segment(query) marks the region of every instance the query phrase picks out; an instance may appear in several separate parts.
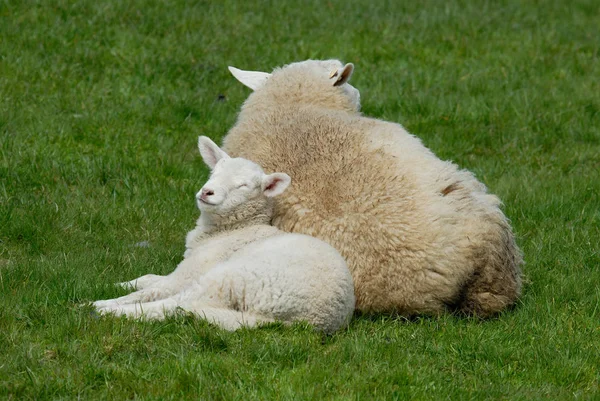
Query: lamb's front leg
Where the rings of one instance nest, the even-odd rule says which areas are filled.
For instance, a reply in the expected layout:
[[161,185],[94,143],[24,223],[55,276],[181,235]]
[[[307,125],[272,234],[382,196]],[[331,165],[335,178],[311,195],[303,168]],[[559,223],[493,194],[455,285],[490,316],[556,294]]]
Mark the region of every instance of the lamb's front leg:
[[116,285],[126,289],[135,289],[139,290],[144,289],[150,287],[156,287],[160,285],[159,283],[164,280],[168,276],[163,276],[152,274],[147,274],[133,280],[128,281],[124,282],[116,283]]
[[166,298],[170,296],[175,292],[173,288],[167,286],[163,287],[156,287],[146,288],[129,294],[124,296],[113,299],[95,301],[93,304],[98,309],[110,306],[114,306],[149,302]]
[[118,316],[126,316],[134,318],[157,319],[164,319],[169,314],[175,311],[178,306],[177,302],[171,298],[167,298],[156,301],[143,303],[138,303],[122,305],[118,305],[114,304],[105,306],[97,309],[102,314],[114,314]]

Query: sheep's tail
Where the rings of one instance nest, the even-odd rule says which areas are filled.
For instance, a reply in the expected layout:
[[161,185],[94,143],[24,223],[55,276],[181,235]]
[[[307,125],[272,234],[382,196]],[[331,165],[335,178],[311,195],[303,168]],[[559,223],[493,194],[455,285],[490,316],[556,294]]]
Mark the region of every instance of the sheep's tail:
[[225,308],[201,307],[192,309],[185,308],[202,318],[224,329],[232,331],[236,330],[242,327],[255,327],[263,323],[273,322],[273,319],[264,317],[250,312],[242,312]]

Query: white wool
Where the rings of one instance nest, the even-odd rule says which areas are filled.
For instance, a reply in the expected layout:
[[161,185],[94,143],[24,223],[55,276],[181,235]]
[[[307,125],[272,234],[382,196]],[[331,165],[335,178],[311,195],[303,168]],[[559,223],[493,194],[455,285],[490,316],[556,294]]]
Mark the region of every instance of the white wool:
[[202,212],[195,229],[187,234],[185,258],[169,276],[146,275],[120,285],[136,287],[137,291],[119,298],[93,302],[101,313],[160,319],[180,308],[206,319],[228,330],[275,321],[306,321],[324,332],[331,333],[347,325],[354,309],[355,303],[352,278],[344,260],[338,252],[325,242],[306,235],[285,233],[269,225],[272,212],[271,198],[283,192],[291,182],[288,175],[281,173],[267,174],[256,164],[244,159],[232,159],[207,138],[200,137],[199,146],[203,158],[212,171],[211,177],[197,195],[198,206]]
[[360,95],[348,82],[355,68],[336,60],[307,60],[277,68],[271,74],[238,70],[234,77],[255,90],[244,103],[236,123],[223,140],[224,149],[232,156],[248,158],[258,163],[267,171],[286,171],[295,185],[274,201],[273,224],[281,230],[314,236],[332,245],[343,255],[354,278],[357,309],[366,312],[399,313],[405,315],[441,313],[448,310],[488,317],[513,304],[521,292],[521,255],[508,220],[500,208],[500,200],[471,174],[450,162],[441,160],[400,125],[360,115]]

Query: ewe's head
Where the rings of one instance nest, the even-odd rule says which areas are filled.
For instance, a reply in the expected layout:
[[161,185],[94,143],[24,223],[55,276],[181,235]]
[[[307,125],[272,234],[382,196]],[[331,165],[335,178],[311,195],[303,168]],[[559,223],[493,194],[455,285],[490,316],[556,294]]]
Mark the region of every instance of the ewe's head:
[[208,137],[200,136],[198,143],[199,149],[204,162],[211,170],[211,174],[208,180],[196,196],[198,208],[204,213],[214,214],[223,216],[234,213],[245,218],[251,218],[258,214],[271,214],[269,199],[282,193],[289,186],[291,179],[287,174],[281,173],[265,174],[261,167],[255,163],[243,158],[231,158],[212,141]]
[[317,105],[326,108],[354,111],[360,111],[360,92],[348,83],[354,69],[353,63],[344,64],[337,60],[307,60],[301,62],[293,63],[274,70],[271,74],[263,72],[251,71],[244,71],[233,67],[229,67],[230,72],[243,84],[255,91],[249,101],[254,97],[255,103],[259,104],[272,102],[279,103],[306,104]]

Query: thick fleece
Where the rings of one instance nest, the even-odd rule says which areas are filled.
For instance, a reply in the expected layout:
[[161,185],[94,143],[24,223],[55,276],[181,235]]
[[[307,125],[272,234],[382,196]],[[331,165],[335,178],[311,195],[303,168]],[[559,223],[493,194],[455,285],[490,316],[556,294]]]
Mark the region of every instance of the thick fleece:
[[[137,291],[119,298],[94,302],[95,307],[102,313],[161,319],[178,309],[194,313],[228,330],[275,321],[304,321],[329,334],[347,325],[355,308],[354,288],[351,275],[343,258],[334,248],[322,241],[306,235],[285,233],[268,224],[272,213],[272,197],[281,194],[290,183],[288,175],[280,173],[265,175],[261,168],[248,160],[231,159],[207,138],[201,138],[200,145],[204,159],[213,170],[211,178],[197,195],[198,205],[202,212],[195,229],[187,234],[185,258],[169,276],[146,275],[120,285],[136,287]],[[217,149],[205,150],[212,145]]]
[[326,241],[338,249],[346,260],[354,278],[357,309],[367,312],[394,312],[405,315],[439,313],[448,309],[484,317],[495,314],[515,302],[521,291],[521,256],[508,221],[500,209],[500,200],[486,189],[469,171],[461,170],[453,163],[440,160],[415,137],[398,124],[361,116],[358,91],[347,83],[353,70],[352,64],[344,65],[336,60],[319,61],[309,60],[284,66],[268,76],[232,69],[239,81],[252,81],[253,92],[243,105],[236,124],[223,140],[224,149],[232,155],[250,159],[258,163],[267,171],[287,171],[295,184],[275,201],[273,224],[284,231],[308,234]]

